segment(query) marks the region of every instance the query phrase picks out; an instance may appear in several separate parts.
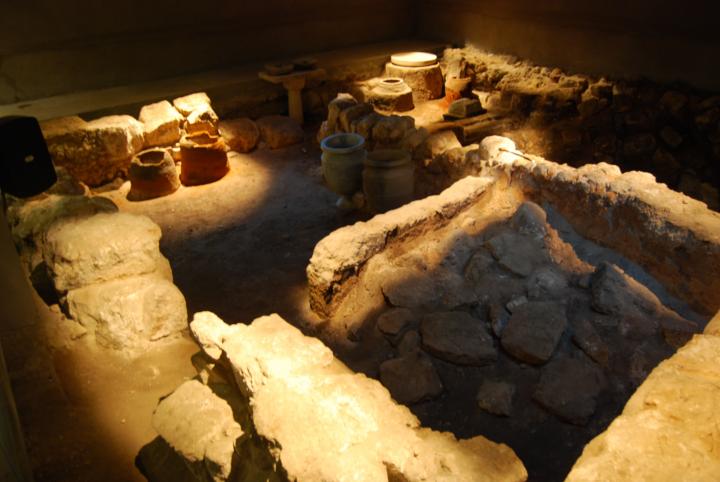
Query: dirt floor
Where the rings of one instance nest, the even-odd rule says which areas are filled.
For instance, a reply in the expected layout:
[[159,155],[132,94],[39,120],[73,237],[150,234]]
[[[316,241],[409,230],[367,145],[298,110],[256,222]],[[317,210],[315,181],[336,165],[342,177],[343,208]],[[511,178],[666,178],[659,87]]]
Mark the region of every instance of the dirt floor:
[[[308,128],[305,144],[278,150],[259,149],[250,154],[231,154],[231,172],[217,183],[189,188],[183,187],[171,196],[142,202],[130,202],[125,199],[129,184],[101,193],[116,202],[122,211],[147,215],[162,227],[161,249],[172,265],[175,282],[186,297],[189,313],[210,309],[228,322],[249,322],[259,316],[275,312],[303,327],[313,314],[309,311],[305,269],[317,241],[340,226],[357,221],[356,216],[340,214],[335,207],[336,196],[322,185],[319,148],[313,144],[314,130]],[[57,322],[58,313],[36,298],[44,323],[19,332],[5,334],[2,340],[36,481],[113,482],[145,480],[133,464],[138,450],[156,436],[150,421],[159,398],[168,394],[183,381],[195,375],[189,357],[199,349],[187,336],[166,343],[134,360],[89,345],[81,339],[53,351],[43,345],[43,330]]]

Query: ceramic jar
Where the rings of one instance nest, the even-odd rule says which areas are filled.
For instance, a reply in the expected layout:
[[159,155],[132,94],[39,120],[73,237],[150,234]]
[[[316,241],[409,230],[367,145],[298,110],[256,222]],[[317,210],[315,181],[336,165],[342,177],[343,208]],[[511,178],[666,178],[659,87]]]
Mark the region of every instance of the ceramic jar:
[[366,158],[365,141],[361,135],[353,133],[339,133],[326,137],[321,143],[322,155],[321,159],[323,175],[330,189],[338,195],[349,197],[362,190],[362,178],[363,164]]
[[401,206],[414,200],[414,166],[409,152],[399,149],[381,149],[369,153],[366,159],[363,174],[363,188],[368,206],[373,212],[381,213]]
[[180,154],[181,164],[180,179],[183,185],[197,185],[210,183],[220,179],[229,171],[228,162],[225,143],[220,137],[204,132],[184,136],[180,143]]
[[169,151],[161,148],[154,148],[140,152],[133,158],[128,172],[128,176],[131,183],[131,188],[128,194],[128,200],[138,201],[164,196],[172,193],[179,188],[180,184],[175,163]]

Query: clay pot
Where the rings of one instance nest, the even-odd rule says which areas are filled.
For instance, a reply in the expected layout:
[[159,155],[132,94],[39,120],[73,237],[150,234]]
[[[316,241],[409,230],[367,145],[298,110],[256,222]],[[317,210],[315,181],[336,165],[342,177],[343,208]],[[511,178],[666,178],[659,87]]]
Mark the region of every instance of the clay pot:
[[448,77],[445,82],[445,99],[448,104],[465,96],[468,92],[472,78],[468,77],[460,78]]
[[220,137],[204,132],[187,135],[180,141],[180,150],[181,166],[180,179],[183,185],[198,185],[213,182],[223,177],[229,170],[225,143]]
[[140,152],[133,158],[128,172],[128,176],[131,182],[131,189],[127,196],[129,200],[137,201],[164,196],[172,193],[179,188],[180,183],[174,161],[168,149],[154,148]]
[[362,177],[363,163],[366,157],[365,140],[361,135],[353,133],[340,133],[326,137],[321,143],[322,155],[321,159],[323,175],[330,189],[337,194],[343,196],[351,196],[362,189]]
[[399,149],[383,149],[374,151],[368,154],[363,172],[363,188],[368,206],[373,212],[381,213],[404,205],[414,199],[414,166],[409,152]]

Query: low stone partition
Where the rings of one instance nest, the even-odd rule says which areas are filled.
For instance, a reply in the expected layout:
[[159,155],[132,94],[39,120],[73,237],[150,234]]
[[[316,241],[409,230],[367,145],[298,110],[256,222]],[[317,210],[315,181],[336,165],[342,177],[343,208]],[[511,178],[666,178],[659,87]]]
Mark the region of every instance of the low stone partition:
[[[361,223],[339,229],[318,243],[307,269],[311,308],[323,318],[317,326],[319,335],[348,356],[359,369],[379,378],[395,398],[435,421],[435,416],[457,433],[494,434],[517,450],[532,478],[556,480],[566,476],[583,446],[605,429],[653,369],[680,349],[678,361],[698,344],[711,351],[713,342],[698,335],[720,305],[720,287],[715,275],[720,265],[720,216],[705,205],[655,182],[651,174],[621,171],[610,164],[589,165],[578,169],[521,153],[509,138],[489,137],[474,151],[481,177],[465,177],[439,195],[420,200]],[[548,456],[544,444],[553,439],[563,440],[564,448]],[[599,463],[611,463],[605,442],[598,442]],[[707,450],[697,457],[713,457]]]
[[453,435],[424,428],[406,407],[396,404],[379,382],[351,372],[321,341],[306,336],[276,315],[258,318],[249,325],[227,325],[211,312],[195,314],[190,329],[204,350],[194,358],[201,371],[199,379],[186,382],[159,403],[152,420],[160,436],[141,450],[138,464],[151,482],[171,480],[208,481],[292,480],[297,481],[418,481],[431,480],[520,482],[528,478],[524,466],[508,446],[494,443],[481,436],[458,441]]
[[615,419],[607,430],[588,444],[567,478],[567,482],[659,480],[683,480],[706,481],[716,480],[720,470],[720,459],[717,448],[720,432],[717,408],[720,404],[720,365],[716,362],[720,357],[720,312],[701,335],[697,335],[675,355],[658,366],[630,399],[619,417]]

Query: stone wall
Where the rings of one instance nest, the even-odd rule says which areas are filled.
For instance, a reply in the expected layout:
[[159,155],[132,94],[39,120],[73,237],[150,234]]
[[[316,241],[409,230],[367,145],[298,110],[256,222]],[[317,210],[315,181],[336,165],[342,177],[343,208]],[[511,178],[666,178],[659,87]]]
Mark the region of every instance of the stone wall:
[[276,315],[258,318],[249,325],[227,325],[211,312],[195,314],[190,328],[203,349],[193,360],[200,373],[197,380],[188,381],[159,403],[152,422],[160,437],[140,450],[139,461],[143,472],[150,481],[178,480],[199,481],[245,481],[258,480],[329,481],[452,480],[469,482],[479,480],[520,482],[527,479],[527,472],[511,448],[480,436],[459,440],[449,433],[434,431],[420,426],[420,422],[407,408],[394,402],[387,390],[376,381],[351,371],[319,340],[308,337]]
[[285,0],[273,0],[261,2],[216,2],[206,5],[185,1],[142,2],[138,0],[116,3],[109,7],[87,0],[75,0],[61,4],[48,0],[30,3],[14,2],[3,6],[3,27],[0,31],[0,105],[64,93],[111,86],[129,84],[218,68],[226,68],[245,63],[407,37],[413,29],[414,20],[406,15],[412,0],[379,1],[355,0],[340,5],[324,0],[298,3]]
[[567,0],[540,2],[529,0],[425,0],[421,5],[418,30],[422,36],[464,44],[468,42],[495,52],[512,54],[531,59],[536,62],[594,74],[610,74],[623,76],[644,75],[663,81],[683,80],[702,87],[720,89],[720,69],[709,59],[718,58],[720,43],[714,27],[718,6],[712,2],[697,0],[686,2],[656,2],[652,0],[622,0],[582,2]]

